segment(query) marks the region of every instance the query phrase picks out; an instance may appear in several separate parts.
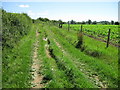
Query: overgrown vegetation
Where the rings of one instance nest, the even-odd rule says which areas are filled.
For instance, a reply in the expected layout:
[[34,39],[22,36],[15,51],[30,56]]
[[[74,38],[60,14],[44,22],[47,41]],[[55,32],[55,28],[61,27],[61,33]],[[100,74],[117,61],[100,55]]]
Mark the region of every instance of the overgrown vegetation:
[[[117,88],[118,86],[118,48],[111,45],[106,49],[106,47],[105,49],[106,43],[100,41],[90,37],[84,35],[82,30],[78,32],[74,27],[74,26],[69,30],[63,25],[64,26],[59,26],[59,24],[63,24],[63,22],[61,21],[50,20],[46,18],[41,18],[35,19],[37,20],[32,19],[25,14],[7,13],[7,12],[3,10],[3,43],[2,41],[3,49],[3,55],[2,60],[3,58],[2,64],[3,68],[2,73],[3,71],[3,88],[31,88],[32,74],[31,76],[32,68],[31,70],[34,43],[36,42],[36,30],[38,31],[39,35],[37,39],[38,41],[38,58],[37,58],[41,65],[40,71],[38,73],[42,74],[43,78],[41,82],[44,86],[46,88]],[[93,33],[91,28],[89,31]],[[87,31],[83,32],[87,34]],[[88,23],[91,24],[90,20]],[[90,28],[90,26],[87,27]]]
[[[9,13],[3,10],[2,11],[2,25],[3,23],[2,32],[3,32],[2,35],[2,69],[3,74],[2,75],[3,81],[2,79],[3,84],[3,88],[13,88],[17,87],[22,88],[29,87],[30,85],[28,81],[29,79],[30,81],[30,76],[29,71],[30,71],[31,53],[32,48],[34,33],[35,32],[30,30],[33,29],[34,29],[32,25],[32,21],[30,17],[25,14],[23,14]],[[17,81],[20,80],[19,82]]]
[[13,48],[14,46],[23,36],[28,34],[28,33],[31,29],[32,21],[30,17],[23,13],[24,14],[9,13],[5,12],[7,11],[2,10],[2,19],[3,23],[2,21],[3,27],[2,26],[3,31],[2,38],[3,49],[6,48]]

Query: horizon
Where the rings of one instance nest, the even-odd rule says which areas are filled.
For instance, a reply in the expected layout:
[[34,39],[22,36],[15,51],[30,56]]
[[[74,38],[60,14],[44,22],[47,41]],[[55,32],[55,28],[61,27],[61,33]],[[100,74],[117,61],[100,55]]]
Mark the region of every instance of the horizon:
[[116,21],[118,21],[118,3],[116,2],[2,2],[2,7],[5,11],[13,13],[25,13],[33,19],[36,19],[40,17],[43,18],[47,18],[51,20],[60,20],[60,19],[65,22],[72,20],[76,21],[77,22],[88,21],[90,19],[92,21],[98,21],[96,22],[103,21],[108,21],[110,22],[111,20]]

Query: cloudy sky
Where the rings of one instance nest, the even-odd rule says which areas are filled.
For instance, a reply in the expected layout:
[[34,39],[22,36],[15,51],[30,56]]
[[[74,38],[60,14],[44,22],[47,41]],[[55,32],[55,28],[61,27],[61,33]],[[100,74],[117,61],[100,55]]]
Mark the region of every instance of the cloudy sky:
[[[109,2],[108,1],[104,2],[94,2],[96,1],[88,2],[89,1],[81,2],[77,2],[74,0],[74,2],[54,2],[56,1],[48,2],[49,1],[43,2],[44,1],[38,2],[34,0],[32,1],[28,0],[26,0],[30,2],[14,2],[14,0],[9,0],[9,3],[8,0],[4,0],[2,3],[2,8],[7,11],[9,12],[18,13],[23,13],[23,12],[28,14],[31,18],[35,19],[39,17],[48,18],[53,20],[57,20],[62,19],[64,21],[72,20],[72,19],[76,21],[88,21],[86,20],[91,19],[93,21],[100,21],[105,20],[110,21],[112,20],[117,21],[118,19],[118,4],[117,0],[116,1],[112,1],[112,0]],[[21,1],[23,0],[19,0],[17,1]]]

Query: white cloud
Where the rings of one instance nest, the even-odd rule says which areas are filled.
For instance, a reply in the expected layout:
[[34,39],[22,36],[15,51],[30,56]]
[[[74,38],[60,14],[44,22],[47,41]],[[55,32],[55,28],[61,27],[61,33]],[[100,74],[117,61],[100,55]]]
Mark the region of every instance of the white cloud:
[[30,6],[28,5],[19,5],[19,7],[24,8],[28,8]]

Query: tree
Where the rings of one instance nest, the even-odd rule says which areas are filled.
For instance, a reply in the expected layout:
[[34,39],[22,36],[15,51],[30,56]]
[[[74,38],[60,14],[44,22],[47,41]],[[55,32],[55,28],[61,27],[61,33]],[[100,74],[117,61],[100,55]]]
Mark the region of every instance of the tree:
[[35,19],[32,19],[32,22],[35,23]]
[[44,18],[45,23],[46,22],[50,20],[48,18]]
[[77,23],[73,20],[71,20],[70,22],[71,24],[75,24]]
[[44,21],[43,18],[39,17],[38,20],[43,21]]
[[111,24],[114,25],[114,21],[111,21]]
[[97,22],[95,21],[93,21],[92,24],[97,24]]
[[76,24],[81,24],[81,22],[76,22]]
[[90,20],[88,20],[88,24],[91,24],[93,22]]
[[115,22],[115,25],[119,25],[119,22]]
[[44,22],[51,21],[47,18],[42,18],[40,17],[36,20],[39,20]]
[[108,21],[100,21],[101,24],[105,25],[109,25],[111,23]]
[[82,21],[81,24],[85,24],[85,21]]

